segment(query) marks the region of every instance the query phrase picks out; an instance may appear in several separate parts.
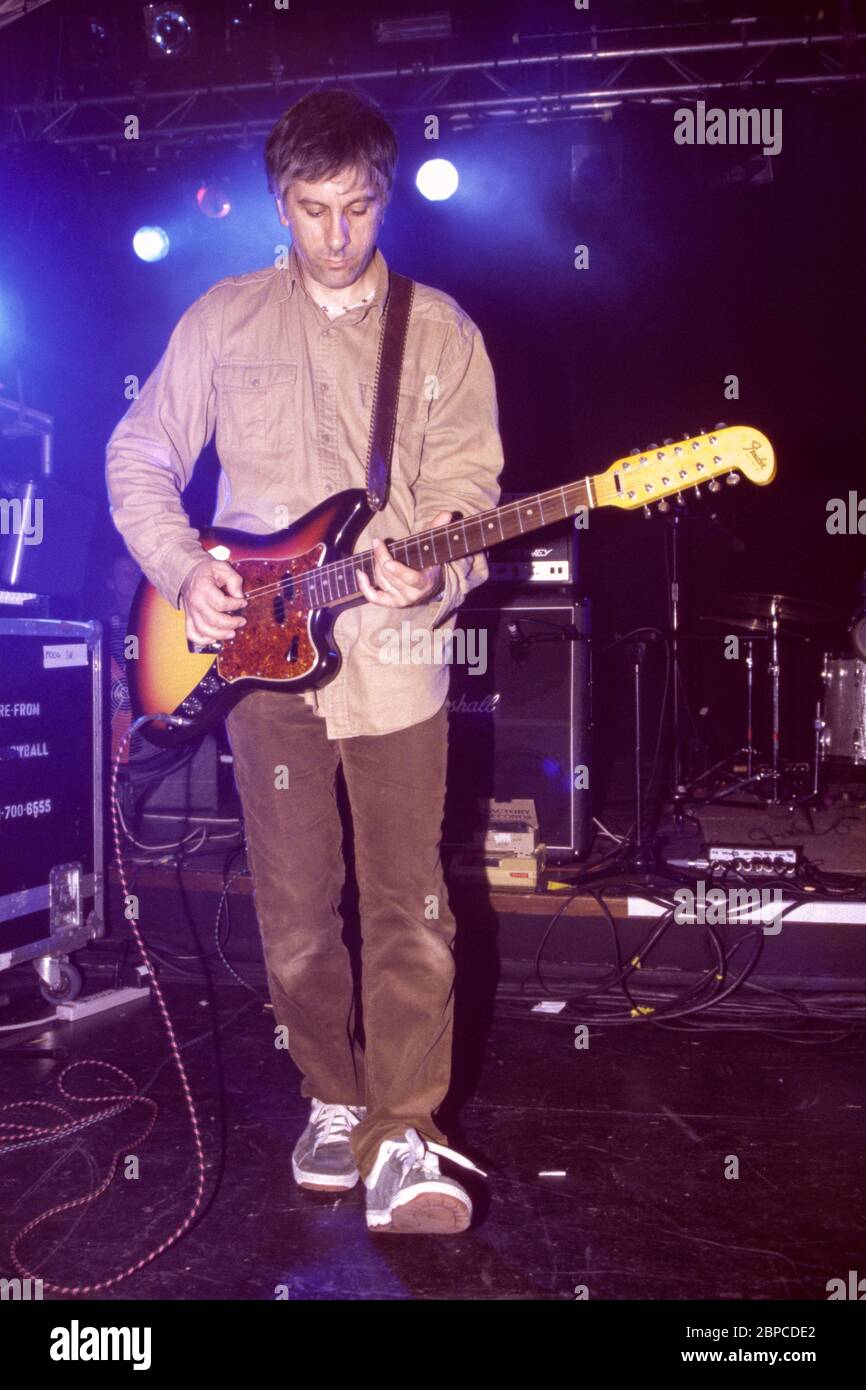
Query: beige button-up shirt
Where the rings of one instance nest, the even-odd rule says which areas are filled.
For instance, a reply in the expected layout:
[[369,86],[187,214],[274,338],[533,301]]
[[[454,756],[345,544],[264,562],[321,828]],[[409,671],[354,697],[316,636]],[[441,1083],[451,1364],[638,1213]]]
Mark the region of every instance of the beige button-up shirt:
[[[180,499],[203,448],[214,435],[221,466],[214,524],[262,534],[280,530],[340,489],[364,487],[373,387],[388,270],[380,251],[373,254],[378,277],[372,300],[332,320],[308,294],[292,250],[283,265],[221,280],[191,305],[178,322],[160,361],[111,435],[107,448],[106,475],[112,518],[133,557],[162,595],[177,608],[185,576],[204,555]],[[449,295],[416,282],[400,389],[388,503],[363,530],[354,550],[369,550],[374,538],[396,538],[426,529],[440,509],[470,514],[497,505],[503,457],[492,368],[479,330]],[[443,599],[403,609],[364,604],[340,612],[333,632],[344,662],[334,681],[306,695],[332,739],[396,731],[432,717],[448,697],[448,643],[428,643],[441,660],[420,664],[409,661],[414,629],[454,628],[454,611],[467,593],[489,576],[486,558],[481,554],[443,564]],[[411,639],[399,645],[406,658],[395,662],[396,634],[408,631]]]

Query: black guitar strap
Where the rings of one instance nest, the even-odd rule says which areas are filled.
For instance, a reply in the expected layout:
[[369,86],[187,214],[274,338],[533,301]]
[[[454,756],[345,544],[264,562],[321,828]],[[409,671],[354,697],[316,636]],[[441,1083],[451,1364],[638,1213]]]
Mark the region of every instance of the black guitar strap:
[[395,435],[398,395],[410,314],[414,295],[414,281],[393,271],[389,271],[389,283],[378,354],[366,472],[368,504],[373,511],[382,510],[386,504],[389,490],[391,460]]

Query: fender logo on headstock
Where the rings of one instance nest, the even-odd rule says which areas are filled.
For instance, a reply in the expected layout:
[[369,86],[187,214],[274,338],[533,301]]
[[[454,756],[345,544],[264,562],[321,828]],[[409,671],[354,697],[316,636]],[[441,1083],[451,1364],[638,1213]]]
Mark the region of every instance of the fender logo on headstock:
[[763,469],[769,467],[769,460],[760,457],[759,451],[762,446],[761,441],[754,441],[751,445],[744,449],[744,453],[750,455],[757,469]]

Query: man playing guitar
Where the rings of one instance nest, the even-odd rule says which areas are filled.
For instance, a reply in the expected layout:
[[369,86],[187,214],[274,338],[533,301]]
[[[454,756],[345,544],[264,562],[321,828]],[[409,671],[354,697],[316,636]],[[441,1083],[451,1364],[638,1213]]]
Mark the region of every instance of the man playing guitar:
[[[310,1107],[309,1122],[293,1150],[293,1177],[308,1190],[339,1193],[364,1180],[367,1225],[374,1230],[456,1234],[472,1220],[471,1197],[438,1160],[475,1167],[449,1145],[434,1119],[451,1077],[455,927],[439,858],[447,747],[448,664],[395,664],[381,659],[384,640],[395,621],[426,629],[450,624],[463,597],[488,576],[483,552],[419,570],[390,559],[385,538],[417,533],[497,505],[502,460],[493,372],[478,328],[447,294],[416,282],[406,341],[387,504],[373,515],[360,544],[375,547],[375,583],[359,574],[364,602],[341,612],[333,630],[343,665],[331,683],[304,694],[261,688],[244,695],[227,716],[271,997]],[[388,267],[376,243],[392,188],[397,152],[394,131],[378,112],[347,91],[331,89],[305,96],[279,119],[264,149],[269,186],[293,248],[272,267],[221,280],[184,312],[157,367],[111,436],[106,455],[111,514],[132,555],[164,599],[184,612],[189,643],[231,643],[246,619],[242,574],[227,560],[206,555],[180,501],[201,450],[215,436],[221,467],[215,525],[264,535],[282,528],[342,489],[363,487]],[[361,909],[364,1048],[356,1035],[352,970],[339,908],[345,873],[335,779],[341,765],[351,808]]]

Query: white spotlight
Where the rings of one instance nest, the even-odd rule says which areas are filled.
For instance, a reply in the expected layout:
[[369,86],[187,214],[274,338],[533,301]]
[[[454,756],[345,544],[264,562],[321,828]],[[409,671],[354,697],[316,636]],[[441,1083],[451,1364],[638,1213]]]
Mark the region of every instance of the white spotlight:
[[425,162],[419,169],[416,178],[416,185],[423,196],[432,201],[446,200],[454,194],[458,186],[459,180],[456,168],[449,160],[437,158]]
[[138,257],[147,262],[154,262],[162,259],[167,255],[169,248],[169,238],[167,234],[162,228],[155,226],[143,226],[138,229],[133,238],[133,249]]

